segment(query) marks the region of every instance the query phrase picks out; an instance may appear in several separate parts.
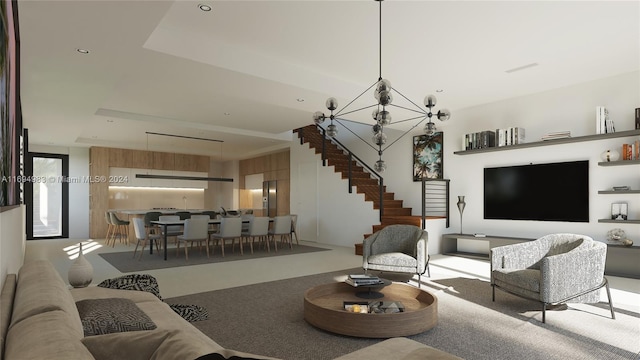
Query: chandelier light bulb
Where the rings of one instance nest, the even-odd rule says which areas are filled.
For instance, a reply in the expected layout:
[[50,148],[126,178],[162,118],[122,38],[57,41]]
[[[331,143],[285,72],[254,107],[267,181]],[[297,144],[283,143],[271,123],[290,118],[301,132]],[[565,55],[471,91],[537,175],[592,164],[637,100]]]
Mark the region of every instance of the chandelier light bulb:
[[448,121],[451,115],[450,111],[447,109],[443,109],[439,111],[438,110],[437,117],[440,121]]
[[331,110],[332,111],[337,109],[338,105],[337,99],[333,97],[327,99],[326,104],[327,109]]
[[332,124],[327,127],[326,134],[331,137],[335,137],[337,134],[338,133],[336,125]]
[[433,95],[427,95],[424,99],[424,105],[428,108],[430,109],[434,107],[435,106],[437,101],[435,96]]
[[380,111],[379,109],[374,109],[372,113],[372,118],[377,121],[377,118]]
[[387,135],[382,132],[377,132],[373,137],[372,139],[375,144],[379,146],[383,145],[385,144],[387,140]]
[[376,93],[380,93],[384,91],[391,91],[392,87],[390,81],[386,79],[381,79],[383,80],[378,81],[375,91]]
[[375,124],[372,126],[372,130],[374,134],[378,133],[378,132],[382,131],[382,126],[378,125],[380,124]]
[[377,99],[379,104],[383,106],[386,106],[392,103],[393,99],[393,97],[390,91],[383,91],[379,93],[376,93],[376,97]]
[[381,159],[377,161],[376,162],[374,166],[374,170],[379,173],[381,173],[385,171],[387,166],[386,167],[386,163]]
[[318,125],[324,122],[325,118],[325,114],[320,111],[318,111],[313,114],[313,119],[314,123]]
[[435,125],[433,122],[429,121],[429,122],[425,124],[424,129],[424,133],[429,136],[431,136],[435,134],[436,130],[437,130]]
[[392,118],[389,112],[390,111],[383,110],[379,112],[376,119],[378,124],[382,126],[385,126],[390,124]]

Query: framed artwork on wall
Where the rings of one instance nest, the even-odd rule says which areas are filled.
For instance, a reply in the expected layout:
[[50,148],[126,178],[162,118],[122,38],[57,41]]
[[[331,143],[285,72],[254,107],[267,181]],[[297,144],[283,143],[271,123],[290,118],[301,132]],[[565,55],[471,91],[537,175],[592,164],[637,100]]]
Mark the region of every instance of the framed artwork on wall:
[[432,136],[424,135],[418,135],[413,137],[413,181],[422,181],[423,178],[430,179],[443,179],[443,132],[435,132]]

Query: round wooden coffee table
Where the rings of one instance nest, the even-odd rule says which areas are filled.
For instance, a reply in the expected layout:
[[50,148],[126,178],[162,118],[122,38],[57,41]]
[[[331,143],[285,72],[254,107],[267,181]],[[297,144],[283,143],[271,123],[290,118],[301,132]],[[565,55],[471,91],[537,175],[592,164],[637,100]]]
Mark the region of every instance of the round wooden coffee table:
[[428,292],[403,283],[394,283],[379,290],[385,296],[375,301],[401,301],[405,308],[404,312],[392,313],[354,313],[344,310],[343,301],[363,301],[355,295],[357,289],[345,283],[338,282],[317,286],[306,290],[304,297],[304,317],[307,322],[316,327],[330,332],[357,337],[376,338],[383,338],[413,335],[429,330],[437,325],[437,298]]

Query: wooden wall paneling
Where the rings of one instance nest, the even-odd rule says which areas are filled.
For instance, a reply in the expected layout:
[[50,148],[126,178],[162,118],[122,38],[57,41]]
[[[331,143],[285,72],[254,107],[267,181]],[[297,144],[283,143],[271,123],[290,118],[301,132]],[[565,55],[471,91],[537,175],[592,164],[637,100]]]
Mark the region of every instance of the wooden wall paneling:
[[186,171],[209,172],[209,157],[205,156],[197,155],[181,154],[175,153],[175,170]]
[[153,152],[153,169],[164,170],[175,170],[175,154],[173,153],[157,152]]
[[130,150],[131,154],[131,168],[140,169],[152,169],[152,165],[153,159],[152,152],[147,151],[143,150]]
[[128,168],[132,168],[132,157],[131,151],[127,149],[113,148],[108,148],[109,156],[109,161],[108,165],[112,167]]
[[[107,226],[104,215],[108,208],[108,190],[109,184],[106,182],[92,182],[90,185],[90,201],[89,205],[90,209],[90,216],[89,233],[90,237],[99,239],[105,237]],[[110,153],[110,148],[92,147],[90,150],[90,158],[89,175],[93,178],[100,176],[104,176],[108,177],[109,173]]]
[[290,182],[287,178],[287,180],[277,180],[277,199],[276,201],[277,205],[277,211],[278,215],[286,215],[290,213]]
[[275,168],[279,170],[284,169],[289,169],[290,167],[290,152],[288,151],[284,151],[286,152],[282,152],[275,154],[274,154],[276,162],[276,164]]

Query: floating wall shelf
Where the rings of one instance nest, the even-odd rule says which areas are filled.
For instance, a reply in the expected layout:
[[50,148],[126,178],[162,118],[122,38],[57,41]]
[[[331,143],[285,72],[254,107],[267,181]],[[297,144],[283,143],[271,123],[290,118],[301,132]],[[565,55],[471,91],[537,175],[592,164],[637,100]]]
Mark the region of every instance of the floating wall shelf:
[[[536,147],[573,143],[608,139],[624,137],[640,136],[640,130],[631,130],[627,131],[624,131],[612,133],[583,136],[541,141],[512,145],[479,149],[455,151],[454,154],[459,155],[469,155],[481,153],[500,151],[513,150]],[[628,160],[624,161],[620,161],[604,163],[598,163],[601,164],[609,164],[604,166],[610,166],[614,164],[619,165],[624,165],[634,163],[640,163],[640,160]],[[623,164],[616,164],[618,163],[625,163]]]

